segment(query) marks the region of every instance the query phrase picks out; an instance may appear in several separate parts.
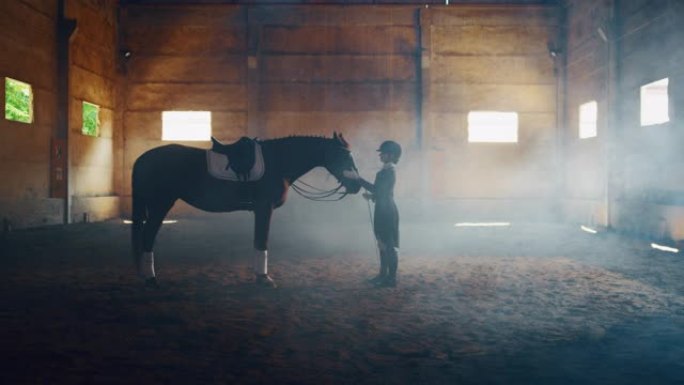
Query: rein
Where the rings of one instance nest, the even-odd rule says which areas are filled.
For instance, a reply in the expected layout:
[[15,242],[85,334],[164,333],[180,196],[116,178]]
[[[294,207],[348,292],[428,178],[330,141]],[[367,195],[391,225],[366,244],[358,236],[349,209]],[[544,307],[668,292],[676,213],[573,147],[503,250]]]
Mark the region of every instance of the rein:
[[[339,201],[349,194],[346,192],[340,192],[340,190],[343,186],[341,182],[335,188],[328,190],[323,190],[300,180],[295,180],[290,185],[294,191],[306,199],[314,201]],[[329,160],[330,154],[326,150],[323,155],[324,159],[322,164],[330,164]],[[345,147],[342,147],[346,152],[350,154],[349,150]],[[355,165],[354,168],[356,170]]]
[[[344,198],[348,194],[345,192],[338,192],[343,187],[341,183],[335,188],[328,190],[323,190],[307,183],[302,181],[297,180],[291,184],[292,189],[300,195],[305,198],[314,201],[338,201]],[[296,185],[296,183],[306,186],[304,187]],[[339,197],[332,197],[338,193]]]

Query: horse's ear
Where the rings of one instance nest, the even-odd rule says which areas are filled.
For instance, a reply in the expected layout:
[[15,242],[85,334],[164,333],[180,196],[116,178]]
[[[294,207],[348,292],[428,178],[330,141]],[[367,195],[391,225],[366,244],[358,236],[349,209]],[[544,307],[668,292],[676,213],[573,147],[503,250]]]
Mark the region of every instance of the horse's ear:
[[349,145],[345,138],[342,136],[344,135],[340,133],[338,136],[338,139],[345,147],[349,147]]
[[334,130],[333,139],[338,140],[339,137],[338,136],[337,132],[335,131]]

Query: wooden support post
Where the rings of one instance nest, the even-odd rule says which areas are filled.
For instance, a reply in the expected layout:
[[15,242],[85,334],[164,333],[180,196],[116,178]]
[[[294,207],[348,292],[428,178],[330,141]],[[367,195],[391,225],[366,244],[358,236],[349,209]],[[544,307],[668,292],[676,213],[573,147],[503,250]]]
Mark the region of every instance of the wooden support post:
[[65,4],[64,0],[58,0],[57,35],[57,123],[52,137],[50,161],[50,191],[51,197],[64,199],[63,223],[69,223],[70,213],[68,170],[69,165],[68,146],[69,111],[69,41],[76,28],[76,20],[64,18],[64,10]]
[[419,157],[421,181],[421,187],[420,192],[421,200],[421,204],[426,205],[430,200],[431,191],[430,158],[430,139],[431,115],[430,111],[431,97],[431,74],[430,70],[432,49],[431,40],[432,17],[430,8],[426,5],[425,8],[417,8],[416,13],[417,48],[416,57],[417,107],[416,116],[416,145]]
[[566,172],[564,159],[568,156],[566,149],[568,142],[567,138],[568,110],[567,85],[567,54],[568,50],[567,37],[568,37],[567,10],[563,5],[557,8],[557,31],[555,41],[549,43],[549,54],[554,62],[554,74],[556,81],[556,101],[555,106],[556,122],[554,158],[555,177],[554,190],[555,201],[558,207],[557,211],[560,217],[559,219],[564,219],[566,191]]
[[611,229],[613,225],[613,206],[615,202],[617,184],[619,178],[618,155],[620,150],[621,136],[621,129],[620,114],[621,108],[619,103],[620,81],[619,45],[621,32],[620,17],[618,12],[619,0],[613,0],[610,5],[610,18],[605,26],[607,38],[605,42],[607,57],[607,85],[606,89],[607,111],[607,131],[604,143],[605,160],[604,223],[607,229]]
[[246,13],[247,17],[247,113],[247,135],[251,137],[256,137],[265,135],[263,124],[260,111],[260,75],[261,59],[260,55],[261,45],[261,32],[262,28],[261,23],[249,17],[251,10],[248,6]]

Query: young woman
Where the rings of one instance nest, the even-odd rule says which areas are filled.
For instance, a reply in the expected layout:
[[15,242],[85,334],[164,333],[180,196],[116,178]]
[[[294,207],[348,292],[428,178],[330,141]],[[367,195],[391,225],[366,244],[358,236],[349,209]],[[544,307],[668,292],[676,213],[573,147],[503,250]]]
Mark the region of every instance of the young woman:
[[346,172],[345,176],[352,179],[357,179],[368,193],[363,194],[365,198],[375,201],[374,220],[374,231],[380,255],[380,269],[379,274],[369,281],[377,286],[382,287],[395,287],[398,264],[399,232],[399,215],[393,193],[396,180],[395,166],[398,162],[402,153],[401,146],[396,142],[389,140],[383,142],[378,149],[380,160],[383,164],[382,168],[376,175],[374,183],[370,183],[361,177],[355,172]]

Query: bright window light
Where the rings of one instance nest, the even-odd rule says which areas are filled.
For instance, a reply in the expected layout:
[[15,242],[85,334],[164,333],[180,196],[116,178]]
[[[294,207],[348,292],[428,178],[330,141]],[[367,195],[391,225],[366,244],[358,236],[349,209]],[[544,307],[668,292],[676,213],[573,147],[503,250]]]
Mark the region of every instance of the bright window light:
[[82,132],[84,135],[96,137],[99,135],[99,127],[100,123],[99,114],[100,107],[94,104],[83,101],[82,106],[82,122],[83,120]]
[[597,101],[592,101],[587,103],[580,105],[579,110],[579,137],[584,139],[585,138],[597,137]]
[[162,140],[167,141],[209,141],[211,136],[211,112],[207,111],[162,111]]
[[[178,222],[177,220],[163,220],[162,224],[174,224]],[[132,220],[124,219],[123,222],[125,224],[132,224],[133,222]]]
[[5,119],[25,123],[32,123],[33,119],[33,94],[31,85],[11,78],[5,78]]
[[679,249],[662,245],[655,243],[651,243],[651,248],[659,250],[674,253],[678,253],[679,251]]
[[652,83],[647,84],[641,87],[641,126],[646,126],[664,123],[669,121],[669,111],[668,107],[669,103],[668,94],[668,89],[669,79],[665,78]]
[[516,143],[518,140],[518,114],[514,112],[482,111],[472,111],[468,113],[468,142],[495,143]]

